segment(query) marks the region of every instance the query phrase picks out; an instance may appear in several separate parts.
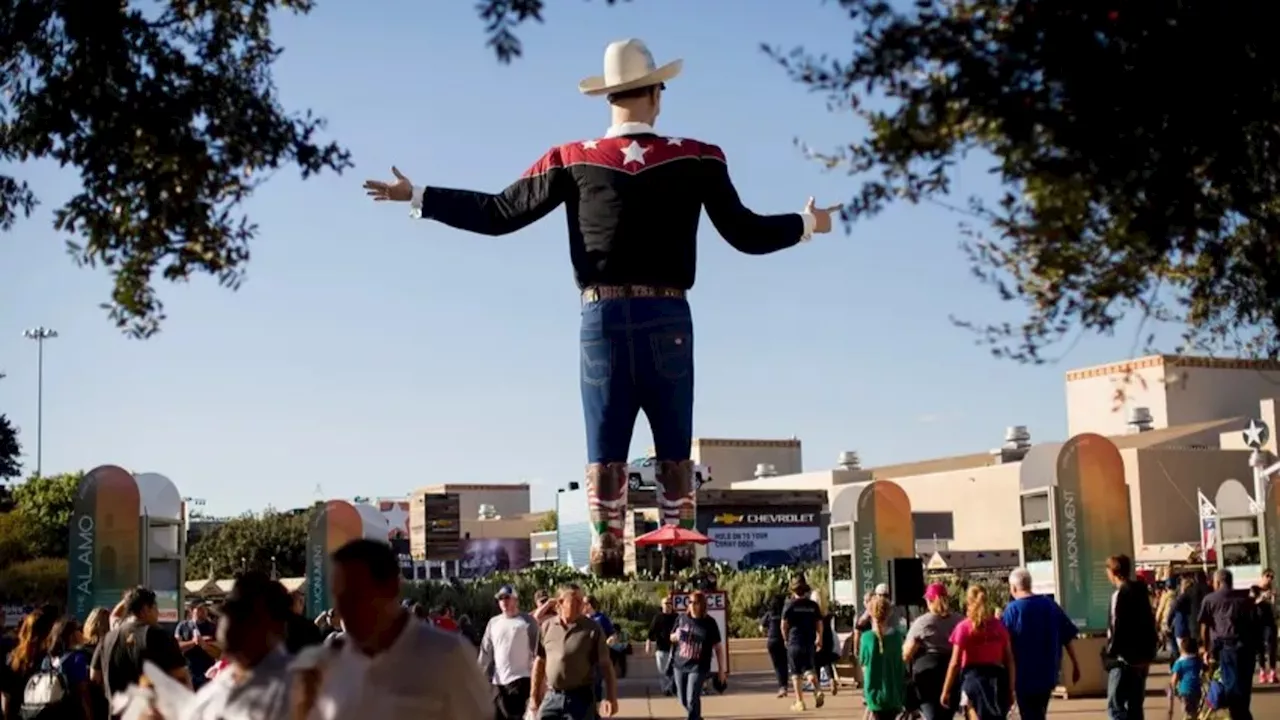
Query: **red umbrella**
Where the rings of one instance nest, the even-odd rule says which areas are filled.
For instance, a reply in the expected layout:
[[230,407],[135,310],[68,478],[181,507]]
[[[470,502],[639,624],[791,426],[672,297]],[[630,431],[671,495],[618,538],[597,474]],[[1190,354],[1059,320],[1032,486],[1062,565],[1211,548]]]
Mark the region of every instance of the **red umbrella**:
[[664,525],[656,530],[637,537],[634,542],[637,547],[649,546],[672,547],[694,544],[707,544],[713,542],[710,538],[696,531],[673,525]]

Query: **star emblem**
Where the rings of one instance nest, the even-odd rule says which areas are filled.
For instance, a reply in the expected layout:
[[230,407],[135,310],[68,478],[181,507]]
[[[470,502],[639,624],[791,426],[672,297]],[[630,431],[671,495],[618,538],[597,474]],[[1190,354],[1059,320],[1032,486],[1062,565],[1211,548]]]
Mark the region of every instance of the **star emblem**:
[[597,149],[598,144],[598,140],[590,140],[582,143],[582,147],[585,149],[593,150]]
[[408,525],[409,516],[408,512],[401,507],[399,503],[395,503],[391,508],[382,511],[383,516],[388,522],[391,531],[399,530],[403,532],[407,529]]
[[684,138],[668,138],[667,141],[669,146],[681,146],[684,141]]
[[1264,422],[1253,419],[1242,433],[1247,446],[1255,449],[1259,448],[1266,443],[1269,437],[1269,430]]
[[632,162],[638,163],[642,165],[645,164],[644,154],[649,150],[636,141],[632,141],[630,145],[622,149],[624,156],[623,164],[624,166]]

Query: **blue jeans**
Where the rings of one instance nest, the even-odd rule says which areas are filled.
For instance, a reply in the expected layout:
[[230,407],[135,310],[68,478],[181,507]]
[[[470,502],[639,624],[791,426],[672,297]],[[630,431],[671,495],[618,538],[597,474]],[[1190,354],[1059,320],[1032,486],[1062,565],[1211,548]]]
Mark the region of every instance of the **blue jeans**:
[[595,695],[591,688],[568,692],[549,691],[544,699],[539,712],[539,720],[597,720],[598,712]]
[[1136,666],[1125,664],[1110,669],[1108,674],[1107,695],[1107,710],[1109,720],[1144,720],[1143,704],[1145,697],[1148,668],[1144,666]]
[[639,412],[644,411],[652,430],[656,459],[671,461],[688,460],[691,447],[694,373],[692,320],[688,301],[675,298],[631,298],[600,300],[583,304],[581,328],[581,391],[586,431],[589,464],[625,462],[629,453],[634,425]]
[[689,671],[675,668],[674,675],[677,698],[686,711],[686,720],[702,720],[701,709],[702,687],[704,676],[700,671],[696,670]]

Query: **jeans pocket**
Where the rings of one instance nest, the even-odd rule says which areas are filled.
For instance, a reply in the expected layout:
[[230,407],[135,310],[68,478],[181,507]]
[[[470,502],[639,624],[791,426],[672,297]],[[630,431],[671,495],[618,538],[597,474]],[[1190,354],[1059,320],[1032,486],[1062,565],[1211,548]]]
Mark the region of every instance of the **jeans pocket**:
[[594,386],[601,386],[608,383],[612,375],[614,363],[612,343],[605,339],[582,340],[580,344],[581,364],[581,378],[583,383]]
[[676,331],[656,332],[650,336],[655,371],[662,378],[673,381],[687,378],[693,372],[693,334],[685,329]]

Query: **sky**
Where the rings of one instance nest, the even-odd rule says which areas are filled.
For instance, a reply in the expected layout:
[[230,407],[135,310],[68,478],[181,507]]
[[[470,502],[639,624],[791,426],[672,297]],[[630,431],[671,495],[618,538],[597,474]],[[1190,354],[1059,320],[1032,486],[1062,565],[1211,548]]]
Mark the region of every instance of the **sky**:
[[[329,119],[328,133],[352,151],[355,169],[302,181],[295,170],[278,171],[246,208],[261,228],[244,287],[232,293],[206,278],[160,288],[169,318],[160,335],[144,341],[125,338],[98,307],[110,293],[106,271],[75,268],[51,226],[52,210],[78,189],[76,175],[43,162],[0,168],[30,182],[43,203],[36,215],[0,238],[0,409],[20,425],[27,471],[36,466],[37,346],[20,335],[25,327],[48,326],[60,334],[44,346],[43,470],[47,474],[108,464],[165,474],[213,515],[293,507],[325,497],[400,496],[429,483],[530,482],[535,509],[553,507],[555,489],[581,477],[586,454],[578,385],[578,309],[561,210],[510,237],[479,237],[407,216],[407,207],[370,203],[359,186],[365,178],[385,179],[393,163],[417,183],[499,191],[552,145],[599,136],[609,124],[605,101],[579,96],[577,81],[600,72],[603,47],[616,38],[642,37],[660,62],[683,57],[685,73],[667,86],[659,130],[721,145],[742,199],[757,212],[797,212],[811,194],[823,205],[851,198],[858,182],[805,160],[794,137],[825,149],[856,138],[857,122],[790,80],[759,48],[761,43],[847,54],[854,27],[833,3],[760,0],[636,0],[625,4],[548,0],[546,23],[521,30],[526,55],[509,67],[496,62],[471,2],[326,2],[305,17],[279,20],[275,35],[285,50],[275,73],[282,101],[292,110],[312,109]],[[760,258],[737,254],[703,221],[694,305],[697,357],[695,436],[802,439],[806,470],[833,467],[839,451],[856,450],[866,466],[996,448],[1008,425],[1027,425],[1036,441],[1065,435],[1064,374],[1070,368],[1122,359],[1135,349],[1133,332],[1081,339],[1058,363],[1030,368],[994,358],[949,316],[988,322],[1021,317],[969,274],[956,216],[936,206],[902,206],[799,247]],[[990,194],[995,189],[981,161],[960,169],[958,194]],[[645,453],[651,438],[642,416],[633,439],[633,456]]]

